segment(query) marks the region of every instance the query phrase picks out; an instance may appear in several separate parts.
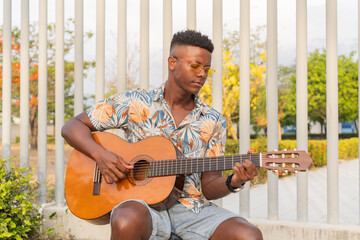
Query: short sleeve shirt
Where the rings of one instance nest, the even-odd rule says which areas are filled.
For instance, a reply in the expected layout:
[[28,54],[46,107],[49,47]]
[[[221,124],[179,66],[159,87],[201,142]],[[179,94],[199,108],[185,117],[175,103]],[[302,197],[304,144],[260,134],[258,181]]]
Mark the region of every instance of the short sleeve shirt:
[[[158,88],[147,90],[133,90],[116,94],[111,97],[99,102],[87,111],[90,120],[94,127],[100,131],[117,128],[125,130],[126,141],[134,143],[151,136],[162,136],[170,140],[177,149],[187,158],[197,157],[220,156],[224,155],[226,134],[226,122],[223,116],[217,111],[203,102],[197,94],[195,97],[195,107],[177,127],[176,125],[171,110],[164,98],[164,89],[166,82]],[[194,173],[185,178],[185,183],[183,191],[179,201],[188,208],[197,213],[200,212],[201,208],[208,202],[201,191],[201,173]]]

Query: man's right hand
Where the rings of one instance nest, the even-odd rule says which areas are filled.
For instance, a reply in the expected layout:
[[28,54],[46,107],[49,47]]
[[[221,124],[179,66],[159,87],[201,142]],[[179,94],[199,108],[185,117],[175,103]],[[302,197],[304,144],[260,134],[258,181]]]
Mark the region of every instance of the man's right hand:
[[94,159],[97,163],[101,173],[104,178],[106,182],[106,183],[111,184],[120,180],[124,179],[129,172],[130,169],[133,169],[133,166],[128,164],[122,157],[112,152],[105,149]]

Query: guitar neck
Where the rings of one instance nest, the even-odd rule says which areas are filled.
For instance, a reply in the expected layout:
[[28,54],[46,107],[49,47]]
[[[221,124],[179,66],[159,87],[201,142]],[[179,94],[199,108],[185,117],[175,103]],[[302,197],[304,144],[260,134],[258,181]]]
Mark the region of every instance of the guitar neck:
[[208,157],[186,158],[181,158],[169,160],[155,161],[150,162],[150,166],[147,168],[146,173],[147,177],[154,177],[185,174],[190,174],[198,172],[205,172],[216,171],[231,170],[236,162],[241,163],[246,159],[248,159],[254,163],[256,167],[261,167],[261,160],[262,156],[260,152],[256,154],[246,154],[223,156]]

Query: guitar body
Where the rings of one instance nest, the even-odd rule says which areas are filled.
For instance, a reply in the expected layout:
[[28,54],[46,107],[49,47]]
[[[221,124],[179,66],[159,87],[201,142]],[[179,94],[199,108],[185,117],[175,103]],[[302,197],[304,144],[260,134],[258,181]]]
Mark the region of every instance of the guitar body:
[[[100,179],[100,190],[98,195],[93,194],[94,183],[93,181],[96,164],[94,160],[79,151],[74,150],[70,156],[65,179],[65,194],[67,203],[70,210],[75,216],[89,221],[95,224],[107,224],[109,221],[109,214],[116,205],[126,200],[133,199],[143,200],[149,205],[158,210],[163,210],[174,204],[180,196],[179,191],[174,186],[182,191],[184,181],[184,177],[170,176],[147,178],[140,174],[129,174],[127,178],[112,184],[107,184],[104,179]],[[169,140],[165,138],[156,136],[147,138],[136,143],[129,143],[110,133],[98,132],[93,134],[94,140],[106,149],[119,155],[128,163],[141,169],[142,164],[146,164],[155,160],[164,160],[176,158],[176,152],[175,148]]]

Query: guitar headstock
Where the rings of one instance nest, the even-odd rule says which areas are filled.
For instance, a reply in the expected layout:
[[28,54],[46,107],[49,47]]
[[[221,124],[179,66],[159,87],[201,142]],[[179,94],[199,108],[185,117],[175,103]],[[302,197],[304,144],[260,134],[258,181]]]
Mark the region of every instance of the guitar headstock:
[[299,171],[306,171],[313,161],[311,157],[304,151],[289,151],[283,150],[285,151],[275,151],[267,152],[262,154],[262,160],[261,165],[265,168],[273,171],[273,173],[281,175],[285,175],[289,172],[297,173]]

